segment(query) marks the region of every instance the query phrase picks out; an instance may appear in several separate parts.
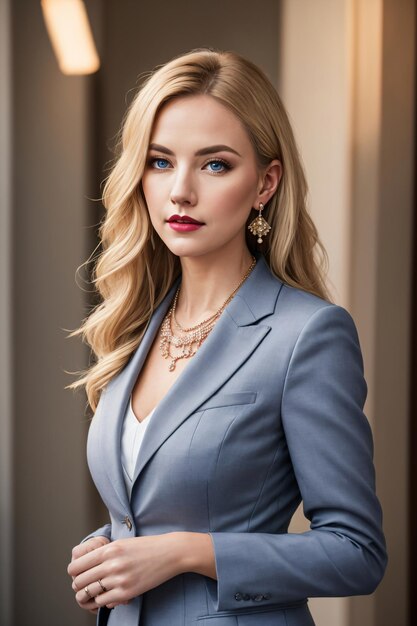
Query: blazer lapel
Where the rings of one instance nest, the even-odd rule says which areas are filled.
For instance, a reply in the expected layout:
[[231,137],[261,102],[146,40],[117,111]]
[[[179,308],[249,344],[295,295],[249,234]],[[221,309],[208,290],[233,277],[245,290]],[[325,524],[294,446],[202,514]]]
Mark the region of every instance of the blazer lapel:
[[[224,310],[211,332],[157,407],[145,432],[138,457],[133,478],[134,482],[138,479],[142,470],[161,445],[182,423],[214,394],[239,368],[251,355],[270,330],[271,326],[256,324],[260,318],[273,312],[282,283],[272,275],[263,256],[258,255],[258,261],[254,269]],[[139,373],[135,372],[134,381]]]
[[123,420],[132,389],[145,360],[157,331],[164,317],[175,294],[176,289],[181,279],[180,275],[175,281],[163,300],[155,310],[149,321],[141,342],[126,365],[108,384],[101,398],[102,405],[101,409],[99,445],[108,478],[124,510],[130,511],[129,500],[124,481],[120,452],[121,435]]

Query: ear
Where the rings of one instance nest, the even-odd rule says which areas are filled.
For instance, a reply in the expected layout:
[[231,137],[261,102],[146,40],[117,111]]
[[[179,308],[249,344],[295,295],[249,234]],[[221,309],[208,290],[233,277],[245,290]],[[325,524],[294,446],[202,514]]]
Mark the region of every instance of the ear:
[[277,159],[273,159],[270,163],[263,171],[260,177],[259,183],[258,194],[256,201],[256,209],[260,202],[265,205],[274,194],[277,189],[282,176],[283,170],[282,163]]

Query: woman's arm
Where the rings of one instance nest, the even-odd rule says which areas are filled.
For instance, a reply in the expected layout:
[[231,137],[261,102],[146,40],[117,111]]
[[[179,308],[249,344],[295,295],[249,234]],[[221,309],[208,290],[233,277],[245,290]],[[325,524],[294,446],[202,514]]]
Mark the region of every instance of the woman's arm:
[[102,526],[82,539],[79,544],[81,544],[88,540],[93,538],[94,537],[106,537],[110,542],[111,536],[111,524],[104,524],[104,526]]
[[80,542],[81,544],[90,539],[96,537],[106,537],[110,542],[111,536],[111,524],[107,523],[95,531],[91,533],[87,536]]
[[[299,336],[288,367],[282,398],[281,414],[288,447],[304,506],[304,513],[311,523],[309,531],[302,533],[210,532],[214,550],[217,585],[217,610],[229,610],[258,604],[266,605],[317,596],[345,596],[371,594],[383,577],[387,562],[386,546],[382,526],[382,512],[375,490],[372,431],[363,410],[368,389],[363,374],[363,363],[356,327],[348,311],[336,304],[320,308],[310,317]],[[205,542],[195,555],[197,571],[212,571],[208,548]]]
[[178,573],[194,572],[206,576],[210,577],[216,580],[217,576],[215,564],[215,556],[212,541],[208,533],[178,531],[174,533],[177,539],[178,553]]

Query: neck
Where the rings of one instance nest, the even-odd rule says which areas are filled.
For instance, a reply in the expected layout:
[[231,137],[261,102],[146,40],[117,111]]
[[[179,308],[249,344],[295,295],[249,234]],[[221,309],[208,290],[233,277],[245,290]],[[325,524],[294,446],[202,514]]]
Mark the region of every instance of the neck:
[[207,255],[192,257],[181,257],[182,276],[180,292],[177,303],[176,316],[180,324],[185,326],[197,324],[201,320],[215,313],[236,288],[248,270],[252,262],[252,255],[246,246],[239,254],[221,253],[217,251]]

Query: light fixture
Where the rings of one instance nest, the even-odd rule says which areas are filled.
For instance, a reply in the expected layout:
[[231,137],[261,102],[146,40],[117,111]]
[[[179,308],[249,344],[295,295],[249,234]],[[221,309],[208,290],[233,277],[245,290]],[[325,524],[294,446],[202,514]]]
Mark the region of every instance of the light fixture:
[[65,75],[80,75],[93,73],[99,69],[100,62],[94,41],[86,9],[83,0],[41,0],[41,5],[46,26],[60,69]]

